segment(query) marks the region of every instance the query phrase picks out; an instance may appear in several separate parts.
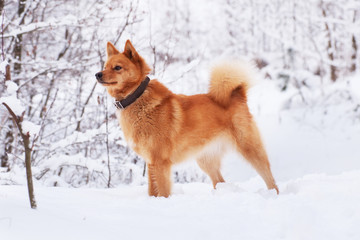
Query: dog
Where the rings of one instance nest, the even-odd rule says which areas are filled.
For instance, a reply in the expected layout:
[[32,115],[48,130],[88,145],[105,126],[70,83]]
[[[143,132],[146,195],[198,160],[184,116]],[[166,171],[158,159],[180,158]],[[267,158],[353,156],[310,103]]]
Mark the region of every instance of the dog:
[[250,86],[251,76],[246,68],[240,64],[232,63],[226,63],[215,66],[212,70],[209,91],[208,93],[189,96],[171,93],[171,91],[156,79],[150,80],[147,76],[151,70],[145,61],[134,48],[131,42],[127,40],[123,52],[118,51],[111,42],[107,42],[107,59],[105,63],[104,70],[95,74],[97,81],[105,87],[117,106],[117,115],[126,140],[131,148],[146,161],[148,172],[148,195],[159,197],[167,197],[172,193],[171,168],[174,164],[179,163],[190,157],[195,157],[200,168],[211,178],[214,189],[218,183],[225,182],[220,170],[221,159],[227,148],[231,147],[239,152],[255,169],[265,182],[268,189],[275,189],[278,195],[280,193],[273,177],[267,155],[265,150],[256,124],[247,105],[247,91]]

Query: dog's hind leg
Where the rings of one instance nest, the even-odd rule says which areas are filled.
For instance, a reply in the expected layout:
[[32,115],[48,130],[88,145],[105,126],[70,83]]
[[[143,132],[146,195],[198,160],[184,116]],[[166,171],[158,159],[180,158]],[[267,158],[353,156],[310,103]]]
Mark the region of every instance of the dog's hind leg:
[[148,173],[149,185],[148,192],[150,196],[164,197],[168,197],[171,193],[171,185],[172,185],[170,177],[171,177],[171,163],[168,161],[162,161],[160,162],[156,162],[153,164],[148,164]]
[[270,168],[270,164],[265,150],[257,127],[251,117],[245,121],[237,121],[237,125],[233,129],[233,134],[235,141],[237,150],[241,153],[246,160],[251,164],[263,179],[266,184],[268,189],[275,189],[279,195],[279,191],[274,179]]
[[220,170],[221,164],[221,160],[220,156],[207,154],[204,154],[198,158],[197,162],[200,168],[211,178],[213,184],[214,190],[216,187],[217,183],[221,182],[225,182],[221,174]]

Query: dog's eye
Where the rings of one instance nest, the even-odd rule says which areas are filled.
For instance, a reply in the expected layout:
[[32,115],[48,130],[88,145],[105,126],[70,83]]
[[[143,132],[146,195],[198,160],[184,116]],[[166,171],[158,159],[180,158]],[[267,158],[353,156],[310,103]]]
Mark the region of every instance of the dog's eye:
[[120,66],[116,66],[115,65],[114,70],[118,70],[116,71],[121,70],[121,67]]

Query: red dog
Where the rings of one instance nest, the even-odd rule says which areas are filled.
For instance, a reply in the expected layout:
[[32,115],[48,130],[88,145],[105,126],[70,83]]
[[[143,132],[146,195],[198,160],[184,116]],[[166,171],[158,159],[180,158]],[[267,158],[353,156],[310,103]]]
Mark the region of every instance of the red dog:
[[128,40],[122,53],[117,50],[111,43],[107,43],[107,59],[104,70],[96,74],[97,81],[107,88],[108,93],[114,98],[119,109],[119,121],[127,141],[134,150],[145,159],[148,167],[149,186],[148,190],[150,196],[159,196],[168,197],[171,193],[171,166],[184,160],[191,156],[196,156],[200,168],[209,175],[215,188],[217,183],[224,181],[220,171],[221,158],[227,148],[232,147],[242,154],[256,170],[264,180],[269,189],[274,189],[279,193],[278,189],[271,172],[268,158],[260,137],[259,132],[247,105],[247,90],[249,86],[250,77],[245,66],[233,63],[220,65],[214,68],[211,77],[209,93],[190,96],[174,94],[157,80],[149,80],[148,76],[150,68]]

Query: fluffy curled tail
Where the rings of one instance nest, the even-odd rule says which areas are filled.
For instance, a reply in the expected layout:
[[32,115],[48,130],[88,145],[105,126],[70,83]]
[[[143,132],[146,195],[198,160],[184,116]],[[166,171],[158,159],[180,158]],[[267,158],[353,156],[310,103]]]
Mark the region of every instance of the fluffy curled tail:
[[217,65],[213,67],[211,74],[210,86],[209,90],[209,94],[215,101],[224,106],[229,106],[233,92],[236,91],[240,94],[244,101],[246,101],[246,96],[247,90],[252,86],[252,82],[255,78],[255,74],[254,67],[250,64],[245,62],[237,61],[231,62],[225,62]]

